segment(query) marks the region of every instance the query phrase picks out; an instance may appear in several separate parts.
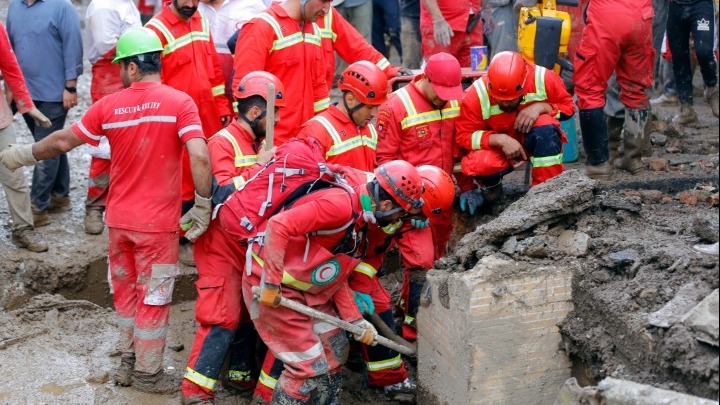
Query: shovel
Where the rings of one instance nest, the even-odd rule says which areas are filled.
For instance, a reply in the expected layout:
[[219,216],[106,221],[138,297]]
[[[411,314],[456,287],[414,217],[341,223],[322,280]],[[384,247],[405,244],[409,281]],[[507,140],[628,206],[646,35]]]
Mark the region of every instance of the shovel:
[[273,148],[274,141],[275,107],[276,91],[275,87],[273,83],[267,83],[267,89],[268,93],[266,101],[266,127],[265,146],[265,150],[269,150]]
[[[340,328],[355,335],[361,335],[365,329],[343,320],[332,316],[305,305],[289,299],[281,297],[279,305]],[[375,340],[378,344],[409,356],[416,356],[416,349],[399,344],[382,336],[378,335]],[[260,293],[260,287],[252,287],[252,292],[257,298]]]

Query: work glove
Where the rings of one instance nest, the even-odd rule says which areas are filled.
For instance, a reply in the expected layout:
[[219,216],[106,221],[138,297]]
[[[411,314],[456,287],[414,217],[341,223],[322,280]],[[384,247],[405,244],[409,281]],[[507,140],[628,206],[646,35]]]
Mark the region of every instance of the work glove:
[[371,323],[364,319],[360,319],[351,323],[354,325],[363,328],[362,334],[355,334],[353,335],[356,341],[363,343],[367,345],[374,346],[378,343],[375,341],[378,335],[378,334],[375,328]]
[[47,128],[51,127],[52,123],[51,120],[35,107],[33,107],[27,114],[34,120],[36,124],[42,127]]
[[474,189],[463,192],[460,196],[460,206],[461,210],[465,212],[469,212],[470,215],[474,215],[475,211],[482,205],[484,200],[482,194],[482,192],[478,189]]
[[415,74],[410,69],[403,67],[402,69],[401,67],[397,73],[397,76],[412,76]]
[[0,162],[8,169],[13,172],[19,168],[25,166],[31,166],[37,164],[37,161],[32,152],[32,144],[11,144],[4,150],[0,152]]
[[354,295],[354,300],[358,309],[361,314],[366,315],[374,315],[374,304],[371,296],[367,294],[356,291],[353,291]]
[[429,224],[429,218],[421,219],[411,218],[410,222],[413,227],[417,229],[421,229],[425,228],[430,225]]
[[436,44],[442,47],[446,47],[450,45],[451,40],[450,38],[454,35],[452,29],[445,19],[441,19],[437,20],[433,20],[433,24],[434,39]]
[[211,218],[212,206],[212,198],[205,198],[195,193],[195,202],[193,207],[180,218],[180,226],[183,231],[186,231],[185,238],[192,241],[202,235],[208,227]]
[[267,283],[263,283],[260,293],[258,298],[259,302],[267,306],[274,307],[278,307],[280,303],[281,299],[281,293],[280,286],[273,284]]

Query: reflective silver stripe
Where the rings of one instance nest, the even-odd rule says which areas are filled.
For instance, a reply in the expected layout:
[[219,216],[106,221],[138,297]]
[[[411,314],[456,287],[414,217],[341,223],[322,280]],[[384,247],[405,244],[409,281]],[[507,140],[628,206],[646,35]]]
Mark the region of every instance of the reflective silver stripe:
[[141,329],[135,326],[134,335],[137,339],[150,340],[165,338],[167,334],[168,328],[166,325],[165,327],[154,329]]
[[534,156],[530,157],[533,168],[549,167],[552,166],[562,164],[562,160],[563,154],[562,153],[550,156],[542,157],[536,157]]
[[102,129],[109,129],[122,128],[127,127],[136,126],[142,123],[153,122],[170,123],[174,123],[178,120],[176,116],[160,116],[148,115],[150,116],[145,116],[138,119],[123,121],[114,122],[110,123],[102,124]]
[[189,367],[186,367],[186,371],[184,375],[184,378],[196,384],[201,387],[205,388],[209,390],[213,390],[217,382],[217,380],[209,378],[194,370]]
[[312,331],[316,334],[321,334],[329,332],[333,330],[338,329],[338,327],[337,327],[325,322],[316,322],[313,326]]
[[102,136],[103,135],[95,135],[88,131],[86,127],[83,125],[81,121],[78,121],[77,124],[81,132],[91,139],[99,141]]
[[277,379],[274,378],[265,373],[262,369],[258,380],[258,382],[261,384],[271,389],[272,390],[274,389],[277,383]]
[[181,137],[186,133],[193,130],[197,130],[202,132],[202,127],[199,125],[194,124],[182,128],[178,131],[178,135]]
[[122,328],[133,328],[135,323],[135,319],[136,318],[132,317],[127,318],[118,316],[117,319],[118,326]]
[[280,352],[276,355],[280,360],[286,363],[298,363],[314,359],[320,356],[323,352],[323,348],[322,344],[318,342],[306,351],[300,352]]
[[547,100],[547,94],[545,86],[545,73],[547,69],[540,66],[536,66],[535,77],[534,76],[535,81],[536,91],[533,93],[526,94],[523,99],[522,104],[539,101],[543,101]]

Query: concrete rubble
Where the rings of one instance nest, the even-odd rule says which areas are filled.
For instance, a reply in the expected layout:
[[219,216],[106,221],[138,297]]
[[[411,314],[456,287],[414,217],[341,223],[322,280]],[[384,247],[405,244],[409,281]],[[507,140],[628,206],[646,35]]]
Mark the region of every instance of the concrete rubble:
[[651,386],[630,381],[611,378],[604,379],[596,386],[580,387],[575,378],[570,378],[562,387],[554,405],[709,405],[718,404],[718,402],[698,397],[667,390],[659,389]]

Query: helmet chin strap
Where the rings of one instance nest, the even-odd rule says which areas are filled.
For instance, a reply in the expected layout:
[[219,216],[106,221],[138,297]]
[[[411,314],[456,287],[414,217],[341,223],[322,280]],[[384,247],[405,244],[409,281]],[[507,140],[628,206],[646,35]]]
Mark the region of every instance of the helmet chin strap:
[[[375,180],[371,181],[373,182],[367,184],[368,192],[372,197],[377,207],[379,207],[380,203],[379,191],[380,189],[379,183]],[[392,209],[387,211],[381,211],[377,208],[373,213],[374,217],[377,219],[388,217],[402,211],[402,207],[396,207]]]
[[302,0],[300,1],[301,11],[301,16],[303,20],[303,23],[307,20],[305,11],[305,7],[309,0]]
[[343,98],[342,96],[343,105],[349,116],[354,123],[354,119],[353,114],[358,110],[364,106],[366,105],[362,103],[358,103],[355,107],[350,108],[348,104],[345,95],[346,92],[343,92]]
[[254,134],[259,127],[260,121],[264,118],[266,114],[266,110],[263,110],[255,119],[251,120],[244,114],[239,114],[239,117],[249,125],[253,131]]

